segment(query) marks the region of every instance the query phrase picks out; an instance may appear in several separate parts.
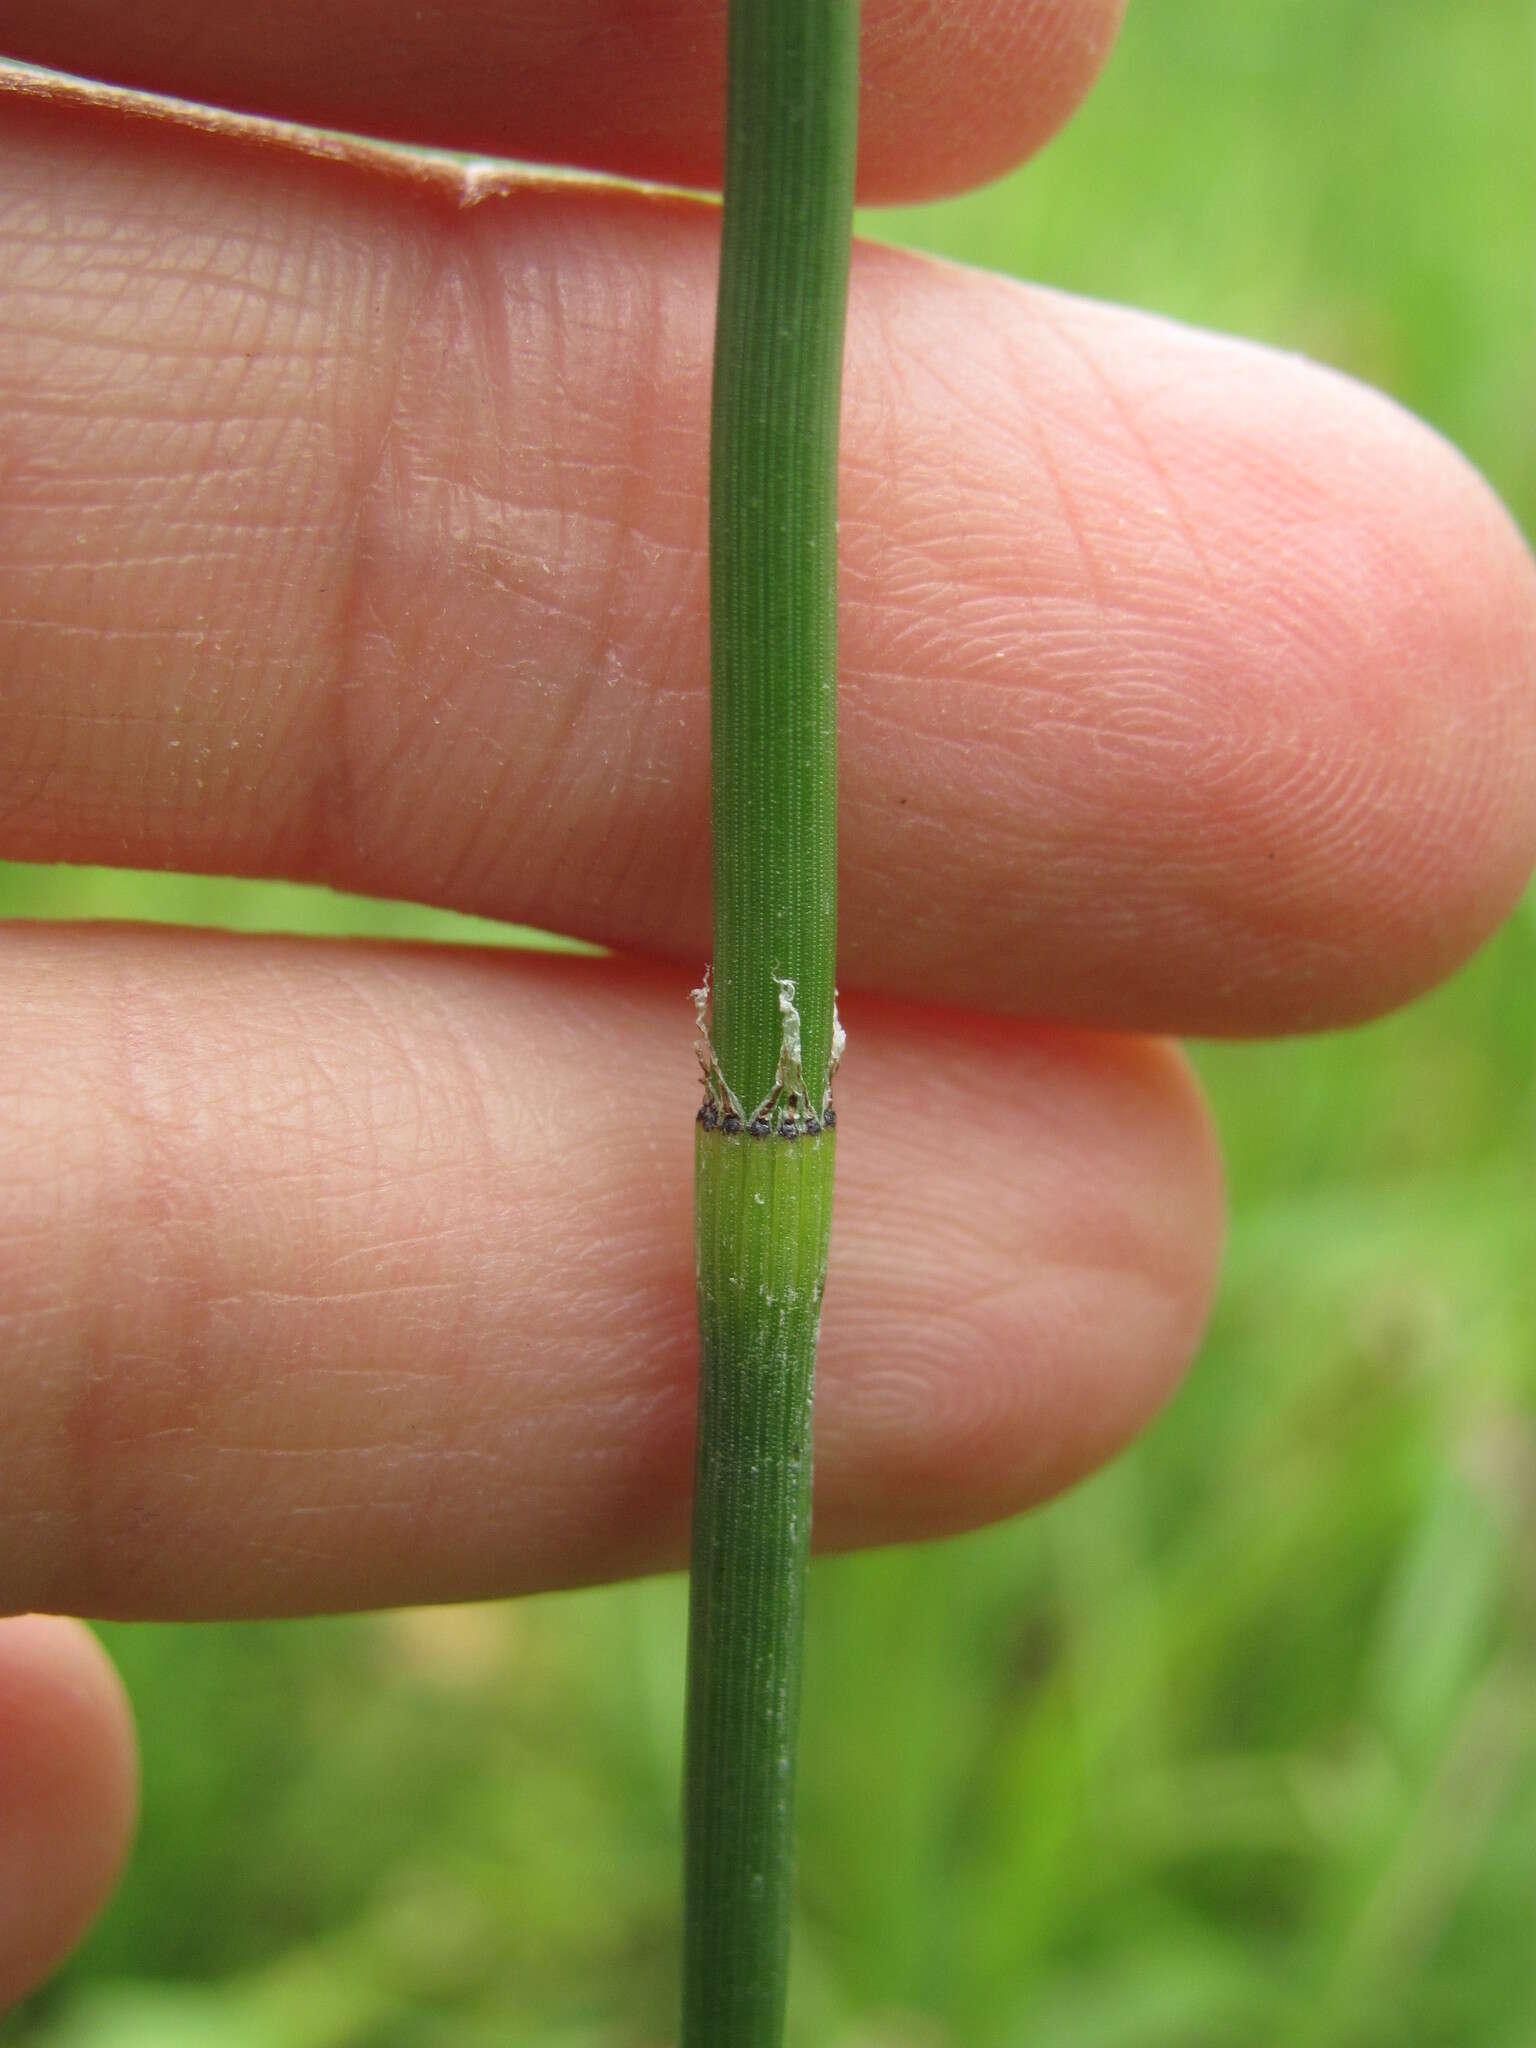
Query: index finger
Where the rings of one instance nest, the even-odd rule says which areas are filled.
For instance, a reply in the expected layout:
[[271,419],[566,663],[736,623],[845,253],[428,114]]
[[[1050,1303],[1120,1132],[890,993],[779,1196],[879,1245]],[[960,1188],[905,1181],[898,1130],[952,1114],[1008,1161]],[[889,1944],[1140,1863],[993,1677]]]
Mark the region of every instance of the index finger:
[[[456,0],[400,8],[388,0],[292,0],[279,11],[244,0],[209,9],[204,0],[150,0],[128,9],[110,0],[8,0],[0,30],[3,54],[115,84],[302,123],[462,151],[558,163],[683,185],[718,186],[722,166],[725,0],[549,0],[515,6]],[[933,198],[991,180],[1038,148],[1069,116],[1109,54],[1125,0],[914,0],[864,0],[859,197],[875,203]]]
[[[714,207],[518,180],[492,198],[463,173],[404,178],[178,122],[126,121],[59,100],[6,107],[0,127],[0,674],[0,849],[12,857],[275,875],[494,915],[696,965],[709,950],[706,521],[709,325],[719,248]],[[1311,1028],[1369,1016],[1446,974],[1512,906],[1536,854],[1536,575],[1519,535],[1486,488],[1445,445],[1380,398],[1292,358],[867,247],[855,253],[843,426],[840,955],[845,987],[1111,1027],[1216,1032]]]

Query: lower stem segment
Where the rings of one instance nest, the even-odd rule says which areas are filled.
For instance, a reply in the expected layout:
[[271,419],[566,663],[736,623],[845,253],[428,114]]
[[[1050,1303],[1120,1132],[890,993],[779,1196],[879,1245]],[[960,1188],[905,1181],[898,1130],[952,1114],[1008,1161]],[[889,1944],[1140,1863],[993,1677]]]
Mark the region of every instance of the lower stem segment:
[[685,1948],[682,2048],[779,2048],[783,2029],[792,1891],[794,1778],[812,1470],[811,1411],[816,1343],[827,1264],[835,1146],[833,1129],[797,1136],[727,1132],[717,1122],[696,1127],[696,1243],[702,1352],[694,1509],[686,1742]]

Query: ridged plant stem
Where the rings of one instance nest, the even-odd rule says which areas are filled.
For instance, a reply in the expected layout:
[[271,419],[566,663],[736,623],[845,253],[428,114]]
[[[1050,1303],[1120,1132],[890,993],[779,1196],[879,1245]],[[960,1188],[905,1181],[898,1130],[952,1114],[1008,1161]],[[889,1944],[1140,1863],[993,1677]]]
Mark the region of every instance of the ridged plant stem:
[[701,1333],[703,1342],[690,1625],[686,1819],[684,2048],[780,2048],[790,1929],[794,1774],[810,1508],[812,1380],[831,1212],[833,1131],[791,1141],[701,1130],[696,1155]]
[[856,126],[858,8],[855,0],[731,0],[725,203],[715,355],[711,449],[711,711],[714,931],[713,1042],[726,1078],[748,1111],[770,1092],[781,1042],[774,976],[795,979],[806,1080],[818,1105],[830,1058],[836,919],[836,515],[837,456]]
[[685,1940],[682,2048],[781,2048],[791,1907],[794,1769],[810,1512],[812,1387],[832,1203],[836,840],[836,477],[857,114],[858,0],[730,0],[727,158],[711,439],[712,812],[714,839],[714,982],[701,1045],[707,1088],[696,1137],[696,1237],[701,1345],[686,1738]]

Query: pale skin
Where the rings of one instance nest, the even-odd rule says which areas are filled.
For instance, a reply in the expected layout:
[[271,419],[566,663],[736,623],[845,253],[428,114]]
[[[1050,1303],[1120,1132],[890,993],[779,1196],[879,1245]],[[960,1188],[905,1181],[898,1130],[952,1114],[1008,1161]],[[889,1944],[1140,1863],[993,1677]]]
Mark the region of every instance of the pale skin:
[[[0,95],[0,856],[278,874],[581,932],[627,957],[565,962],[99,929],[0,932],[0,1605],[60,1614],[232,1617],[499,1595],[678,1565],[685,1548],[694,1348],[689,1209],[695,1082],[688,992],[708,951],[704,483],[715,222],[696,205],[566,188],[493,190],[467,209],[453,178],[340,162],[68,96]],[[819,1413],[817,1530],[836,1546],[937,1534],[1021,1510],[1122,1445],[1167,1396],[1196,1346],[1216,1281],[1223,1201],[1210,1123],[1168,1031],[1258,1034],[1365,1019],[1432,985],[1498,925],[1536,859],[1536,575],[1514,526],[1457,455],[1383,399],[1291,358],[882,252],[854,262],[843,483],[843,1008],[849,1031]],[[719,10],[694,0],[398,9],[379,0],[263,7],[8,0],[5,53],[279,117],[707,183],[718,160]],[[120,1868],[135,1806],[133,1737],[120,1687],[79,1624],[30,1614],[0,1625],[0,2000],[39,1983],[89,1923]],[[1068,118],[1113,39],[1115,0],[868,0],[863,197],[936,195],[998,174]]]

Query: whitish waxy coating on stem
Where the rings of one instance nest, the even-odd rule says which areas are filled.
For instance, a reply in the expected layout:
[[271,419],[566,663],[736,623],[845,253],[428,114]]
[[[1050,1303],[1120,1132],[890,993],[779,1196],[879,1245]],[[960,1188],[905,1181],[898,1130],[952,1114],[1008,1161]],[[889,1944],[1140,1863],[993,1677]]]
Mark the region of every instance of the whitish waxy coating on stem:
[[707,967],[702,984],[692,991],[696,1026],[695,1048],[706,1093],[700,1119],[712,1126],[744,1130],[750,1135],[806,1135],[836,1123],[832,1103],[832,1083],[846,1047],[846,1036],[838,1016],[834,992],[831,1057],[819,1115],[810,1105],[803,1072],[800,1016],[796,1003],[796,986],[792,978],[775,976],[781,1032],[780,1048],[773,1088],[748,1118],[723,1073],[710,1036],[711,974]]

